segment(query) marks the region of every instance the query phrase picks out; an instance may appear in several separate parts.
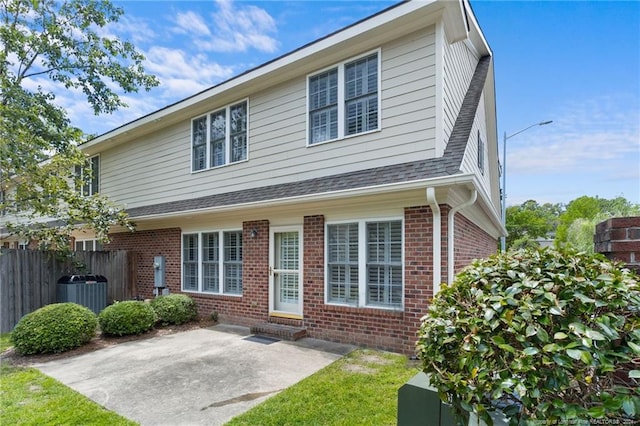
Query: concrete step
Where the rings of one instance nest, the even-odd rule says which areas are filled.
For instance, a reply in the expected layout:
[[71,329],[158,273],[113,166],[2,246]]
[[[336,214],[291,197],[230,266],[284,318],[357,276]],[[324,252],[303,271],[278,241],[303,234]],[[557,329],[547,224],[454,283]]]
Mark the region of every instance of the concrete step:
[[252,334],[272,337],[284,340],[295,341],[300,339],[306,336],[306,328],[296,327],[287,325],[266,322],[262,323],[256,324],[249,329]]

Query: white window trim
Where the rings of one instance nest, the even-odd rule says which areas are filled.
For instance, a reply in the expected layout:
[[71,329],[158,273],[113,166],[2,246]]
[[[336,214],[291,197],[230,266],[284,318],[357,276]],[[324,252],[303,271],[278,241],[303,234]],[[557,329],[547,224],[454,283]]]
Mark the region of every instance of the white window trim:
[[485,159],[486,161],[485,152],[485,144],[482,138],[480,130],[477,130],[477,166],[480,171],[482,175],[484,175],[485,169]]
[[[181,235],[180,277],[181,291],[185,293],[208,295],[220,295],[243,298],[244,288],[244,258],[243,261],[243,280],[241,293],[232,293],[224,292],[224,232],[238,232],[243,233],[242,228],[230,228],[224,229],[209,230],[190,232],[183,232]],[[219,288],[219,292],[203,291],[203,273],[202,248],[202,234],[208,234],[217,232],[219,240],[218,266]],[[183,280],[184,276],[184,235],[198,235],[198,290],[185,289]]]
[[[324,255],[324,301],[325,305],[342,306],[356,308],[362,308],[377,309],[391,311],[404,311],[405,303],[405,230],[403,217],[377,217],[373,218],[345,220],[325,222]],[[366,279],[366,227],[367,223],[378,222],[391,222],[400,220],[401,224],[402,252],[401,256],[402,272],[402,297],[400,306],[395,307],[367,304],[366,299],[367,284]],[[358,305],[345,303],[333,302],[329,300],[329,274],[328,261],[329,257],[328,246],[328,228],[332,225],[346,224],[350,223],[358,223]]]
[[[82,180],[82,184],[79,190],[80,194],[84,197],[88,197],[100,193],[101,187],[101,180],[100,175],[102,167],[101,161],[100,154],[91,156],[85,158],[86,163],[87,161],[88,167],[92,173],[92,179],[94,178],[97,179],[97,191],[93,193],[92,181],[88,181],[88,194],[84,193],[85,184],[84,181],[84,169],[81,169],[80,179]],[[98,158],[98,172],[96,176],[93,175],[93,159]]]
[[[190,124],[190,136],[189,140],[190,158],[190,169],[192,174],[204,172],[210,170],[217,169],[249,161],[250,155],[250,129],[249,122],[250,118],[249,109],[249,98],[244,98],[208,112],[200,115],[191,119]],[[246,102],[246,107],[247,111],[246,118],[246,122],[247,154],[246,159],[233,162],[229,162],[231,155],[230,120],[230,107],[243,103]],[[224,109],[225,111],[225,164],[214,166],[210,166],[210,136],[211,114],[215,113]],[[206,167],[198,170],[194,170],[193,165],[193,121],[206,117],[206,139],[205,144],[206,152],[205,156],[206,162]]]
[[[382,55],[382,49],[378,48],[324,68],[307,75],[306,78],[306,91],[305,95],[306,101],[306,147],[313,147],[337,141],[364,135],[381,131],[382,127],[381,113],[382,109],[381,93]],[[377,53],[378,68],[377,79],[378,109],[378,119],[377,128],[350,135],[345,135],[345,91],[344,87],[345,81],[345,65],[371,55]],[[338,80],[337,86],[338,92],[338,98],[337,102],[338,110],[338,137],[319,142],[311,143],[310,136],[310,116],[309,112],[310,108],[309,97],[309,79],[314,76],[336,68],[337,68]]]
[[[74,241],[74,251],[78,251],[79,250],[75,250],[76,248],[76,244],[81,242],[83,247],[81,251],[102,251],[97,249],[97,245],[100,244],[99,240],[97,239],[92,239],[88,238],[90,239],[77,239]],[[88,242],[92,242],[93,244],[93,249],[91,250],[87,250],[86,247],[86,243]]]

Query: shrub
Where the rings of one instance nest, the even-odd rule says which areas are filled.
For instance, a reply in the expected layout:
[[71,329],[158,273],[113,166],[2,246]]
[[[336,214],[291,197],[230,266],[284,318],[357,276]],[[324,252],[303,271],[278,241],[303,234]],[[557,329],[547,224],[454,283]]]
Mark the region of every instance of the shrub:
[[58,303],[45,306],[24,316],[14,328],[11,334],[11,339],[17,352],[24,355],[43,353],[54,353],[63,352],[80,346],[90,341],[95,335],[97,324],[97,317],[89,308],[73,303]]
[[417,350],[425,372],[431,375],[431,382],[460,416],[473,411],[490,424],[489,413],[499,406],[513,424],[532,419],[561,422],[592,418],[636,418],[640,413],[640,371],[632,369],[640,360],[640,289],[637,276],[599,255],[547,249],[514,252],[476,261],[460,273],[452,284],[437,294],[420,328]]
[[197,318],[197,309],[194,300],[185,294],[171,294],[169,295],[159,296],[151,301],[151,305],[155,312],[158,318],[158,322],[164,325],[173,324],[180,324],[188,322]]
[[157,318],[150,304],[140,301],[131,300],[129,301],[117,302],[107,307],[99,314],[98,319],[102,333],[106,335],[112,335],[119,336],[135,334],[141,334],[153,328]]

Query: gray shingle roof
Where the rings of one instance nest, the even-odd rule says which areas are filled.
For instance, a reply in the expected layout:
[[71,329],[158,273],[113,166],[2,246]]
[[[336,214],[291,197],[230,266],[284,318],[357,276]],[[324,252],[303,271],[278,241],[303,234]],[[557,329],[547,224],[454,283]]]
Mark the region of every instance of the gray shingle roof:
[[469,138],[475,116],[489,68],[490,56],[484,56],[478,63],[451,134],[443,156],[435,158],[362,170],[283,184],[271,185],[189,199],[132,208],[127,210],[131,218],[212,208],[317,194],[389,184],[415,181],[428,178],[441,177],[460,173],[460,167]]

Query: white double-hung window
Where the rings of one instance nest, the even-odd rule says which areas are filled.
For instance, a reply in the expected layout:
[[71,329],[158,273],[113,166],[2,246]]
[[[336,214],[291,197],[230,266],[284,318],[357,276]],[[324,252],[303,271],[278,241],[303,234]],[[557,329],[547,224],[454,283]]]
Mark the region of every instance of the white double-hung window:
[[96,194],[99,192],[100,168],[100,157],[97,155],[87,159],[85,166],[75,166],[76,186],[76,190],[84,196],[88,196]]
[[182,291],[215,294],[223,294],[242,295],[242,231],[213,231],[206,232],[183,234],[182,249]]
[[308,144],[311,145],[379,129],[380,125],[380,104],[379,100],[380,86],[380,51],[375,51],[353,60],[341,63],[331,68],[312,75],[308,77]]
[[360,306],[378,307],[400,309],[403,305],[403,236],[401,219],[388,221],[359,221],[346,223],[328,224],[326,230],[326,303]]
[[248,112],[247,101],[242,101],[199,117],[192,120],[191,142],[192,148],[192,172],[247,160],[248,156]]

